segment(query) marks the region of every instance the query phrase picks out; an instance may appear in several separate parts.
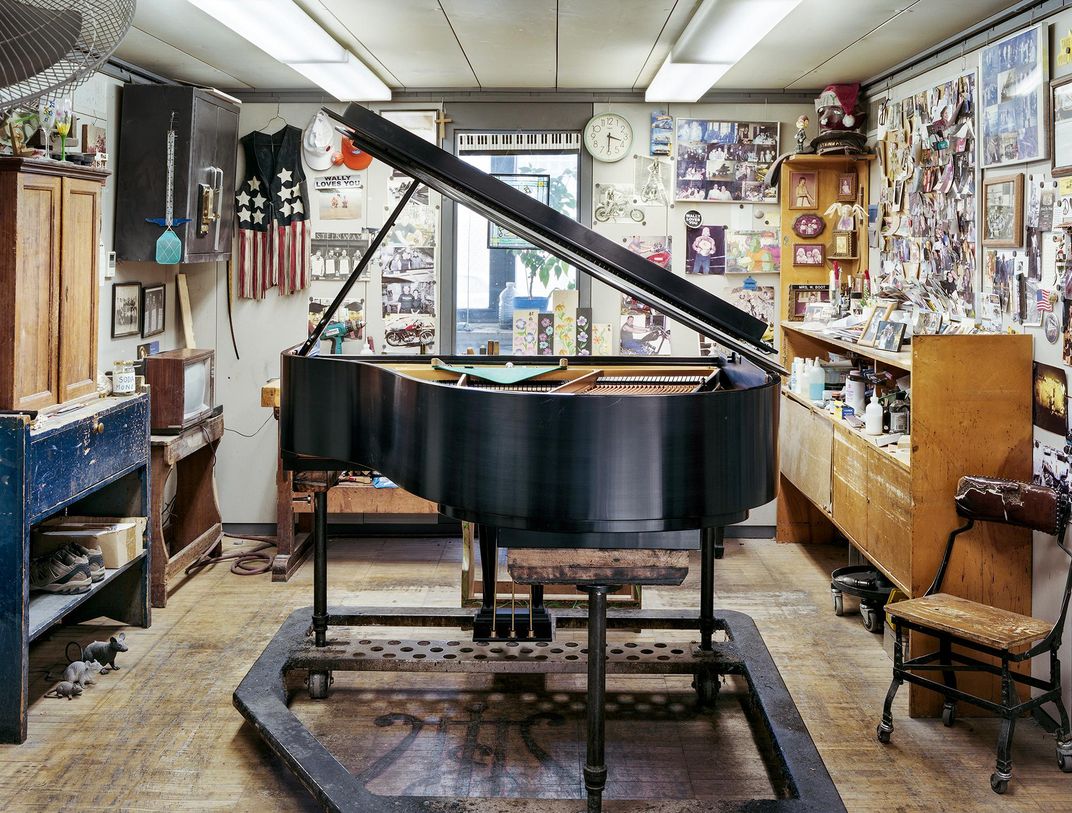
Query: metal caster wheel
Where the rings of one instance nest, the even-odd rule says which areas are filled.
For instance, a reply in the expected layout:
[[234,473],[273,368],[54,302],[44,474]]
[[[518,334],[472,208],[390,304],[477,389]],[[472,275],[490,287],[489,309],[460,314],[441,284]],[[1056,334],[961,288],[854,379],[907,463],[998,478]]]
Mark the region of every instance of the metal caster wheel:
[[1063,772],[1068,773],[1072,773],[1072,741],[1063,744],[1059,743],[1057,747],[1057,761],[1059,769]]
[[310,698],[315,700],[320,699],[326,699],[328,695],[328,689],[333,679],[329,672],[311,672],[308,677],[308,685]]
[[832,591],[834,614],[839,617],[844,616],[844,597],[842,591]]
[[862,607],[861,611],[864,627],[870,632],[877,634],[883,632],[883,612],[881,608]]
[[887,744],[891,741],[892,729],[893,728],[887,729],[881,724],[879,724],[876,729],[877,738],[880,743]]
[[944,704],[942,712],[942,718],[943,724],[947,727],[952,727],[956,719],[956,707],[954,703],[947,703]]
[[721,684],[717,675],[703,674],[697,674],[694,678],[692,685],[696,691],[698,704],[701,708],[713,707],[716,703]]
[[1008,778],[1001,778],[997,773],[993,773],[990,778],[990,786],[993,791],[998,794],[1004,794],[1008,788],[1009,780]]

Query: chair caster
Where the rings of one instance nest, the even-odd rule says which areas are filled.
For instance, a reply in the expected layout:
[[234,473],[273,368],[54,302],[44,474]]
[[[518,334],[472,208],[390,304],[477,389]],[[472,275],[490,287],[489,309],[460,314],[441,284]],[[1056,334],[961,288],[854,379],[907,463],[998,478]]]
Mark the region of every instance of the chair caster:
[[892,726],[887,727],[885,724],[880,723],[876,729],[877,738],[880,743],[887,744],[891,741],[891,737],[893,729]]
[[833,606],[835,615],[839,617],[844,616],[844,597],[842,591],[832,590]]
[[947,727],[952,727],[956,719],[956,703],[948,702],[944,704],[942,712],[942,718],[943,724]]
[[878,634],[883,632],[884,617],[884,613],[881,607],[870,607],[863,604],[860,609],[864,627],[870,632]]
[[1072,740],[1064,743],[1058,743],[1056,751],[1058,766],[1061,771],[1067,773],[1072,773]]
[[991,773],[990,782],[991,789],[998,794],[1004,794],[1007,790],[1009,782],[1009,777],[1003,777],[996,772],[992,774]]
[[695,674],[692,685],[696,691],[698,705],[702,708],[713,707],[716,703],[721,684],[718,676],[713,674]]
[[310,672],[308,676],[308,686],[310,698],[315,700],[322,699],[326,699],[328,695],[328,689],[333,680],[330,672]]

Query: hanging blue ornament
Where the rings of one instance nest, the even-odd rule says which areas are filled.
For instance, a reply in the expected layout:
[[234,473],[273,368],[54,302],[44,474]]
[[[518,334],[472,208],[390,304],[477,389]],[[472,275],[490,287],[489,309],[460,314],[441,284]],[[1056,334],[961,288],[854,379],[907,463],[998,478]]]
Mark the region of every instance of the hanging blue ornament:
[[146,222],[161,226],[165,229],[156,242],[155,251],[155,259],[158,264],[178,264],[182,257],[182,244],[173,227],[189,222],[190,218],[173,218],[175,154],[176,134],[174,127],[175,114],[173,111],[167,136],[166,181],[166,213],[164,218],[146,218]]

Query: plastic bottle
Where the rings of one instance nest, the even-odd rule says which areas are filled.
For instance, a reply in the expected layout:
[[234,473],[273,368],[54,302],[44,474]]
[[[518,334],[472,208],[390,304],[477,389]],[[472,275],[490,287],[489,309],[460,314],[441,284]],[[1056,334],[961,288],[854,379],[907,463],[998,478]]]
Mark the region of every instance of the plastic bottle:
[[515,307],[515,301],[516,293],[514,281],[507,281],[504,288],[500,294],[498,300],[498,317],[499,327],[503,329],[511,329],[513,325],[513,319]]
[[803,364],[803,358],[797,357],[793,359],[789,381],[788,388],[791,392],[796,393],[798,388],[798,380]]
[[889,409],[889,431],[893,433],[909,434],[909,408],[906,402],[902,398],[898,397]]
[[882,434],[883,420],[884,411],[877,397],[873,395],[872,398],[865,411],[865,434],[877,436]]
[[863,374],[857,370],[853,370],[848,377],[844,389],[844,395],[845,403],[854,410],[854,414],[858,417],[862,416],[865,410],[866,402],[865,395],[866,383]]
[[812,401],[822,401],[825,387],[825,371],[817,359],[816,359],[812,366],[810,374],[808,378],[808,399]]
[[805,381],[810,369],[810,359],[801,359],[797,374],[793,382],[792,392],[797,395],[803,395],[805,388]]

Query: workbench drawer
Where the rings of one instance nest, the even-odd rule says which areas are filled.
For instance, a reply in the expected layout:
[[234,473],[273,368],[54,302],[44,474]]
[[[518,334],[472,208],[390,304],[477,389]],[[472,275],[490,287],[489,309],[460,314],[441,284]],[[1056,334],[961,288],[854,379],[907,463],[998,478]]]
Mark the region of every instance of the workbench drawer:
[[51,431],[46,430],[31,438],[29,454],[28,504],[27,513],[32,522],[118,473],[147,460],[149,449],[147,397],[138,397],[114,407],[97,412]]

